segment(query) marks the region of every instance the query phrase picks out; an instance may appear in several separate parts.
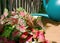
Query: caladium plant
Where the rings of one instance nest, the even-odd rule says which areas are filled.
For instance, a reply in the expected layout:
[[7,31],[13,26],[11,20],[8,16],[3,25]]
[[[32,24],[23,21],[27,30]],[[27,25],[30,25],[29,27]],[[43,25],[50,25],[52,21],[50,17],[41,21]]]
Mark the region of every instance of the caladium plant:
[[8,37],[9,37],[11,33],[14,28],[14,26],[8,25],[7,24],[4,28],[4,33],[3,31],[2,36],[7,38]]
[[[45,38],[44,34],[43,25],[40,19],[40,17],[36,18],[32,18],[34,17],[32,16],[28,13],[22,8],[21,7],[17,9],[15,13],[15,11],[13,11],[10,13],[9,14],[8,9],[5,9],[4,14],[2,15],[0,19],[0,23],[1,29],[0,30],[4,29],[3,30],[3,33],[1,30],[2,34],[0,36],[1,37],[8,39],[9,40],[5,40],[8,41],[5,43],[32,43],[34,39],[35,43],[37,40],[37,43],[39,42],[46,43],[44,42],[48,43]],[[8,18],[8,16],[9,16],[9,17]],[[42,32],[42,30],[43,30],[43,31]],[[2,39],[1,38],[1,40],[2,40]]]

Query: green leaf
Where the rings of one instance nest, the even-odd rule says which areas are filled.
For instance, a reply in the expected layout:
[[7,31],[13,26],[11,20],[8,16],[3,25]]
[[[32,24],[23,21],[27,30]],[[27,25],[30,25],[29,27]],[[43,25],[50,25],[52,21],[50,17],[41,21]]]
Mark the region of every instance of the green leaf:
[[21,11],[25,10],[21,7],[17,8],[17,11]]
[[5,7],[4,12],[8,12],[8,9],[6,8]]
[[42,27],[39,26],[34,28],[38,29],[36,30],[42,30]]
[[6,25],[4,29],[4,31],[2,35],[2,36],[7,38],[8,36],[9,38],[10,34],[14,28],[12,28],[14,27],[10,25]]

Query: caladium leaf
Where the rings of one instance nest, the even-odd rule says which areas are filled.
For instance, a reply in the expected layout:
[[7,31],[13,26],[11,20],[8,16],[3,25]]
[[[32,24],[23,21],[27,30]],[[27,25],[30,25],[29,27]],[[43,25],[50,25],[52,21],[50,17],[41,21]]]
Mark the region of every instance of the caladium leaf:
[[33,35],[29,35],[26,40],[26,41],[31,42],[33,37]]
[[6,18],[8,15],[8,9],[5,8],[4,10],[4,14],[3,14]]
[[18,13],[20,11],[26,11],[21,7],[17,8]]
[[8,25],[6,26],[5,26],[4,30],[5,28],[5,30],[2,35],[2,36],[7,38],[8,36],[9,38],[10,34],[14,28],[14,26]]
[[4,25],[2,24],[0,24],[0,32],[4,31],[3,30]]
[[26,38],[27,37],[29,33],[28,32],[24,32],[23,34],[22,32],[21,38]]
[[12,33],[12,37],[17,37],[15,36],[19,35],[19,31],[18,30],[14,30]]

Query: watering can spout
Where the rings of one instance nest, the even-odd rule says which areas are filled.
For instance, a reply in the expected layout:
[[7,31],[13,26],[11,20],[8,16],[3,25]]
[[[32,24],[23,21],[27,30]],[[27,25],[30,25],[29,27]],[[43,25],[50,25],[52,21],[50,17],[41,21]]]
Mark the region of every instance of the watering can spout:
[[33,16],[41,16],[49,18],[50,17],[46,14],[38,13],[34,13],[30,15]]

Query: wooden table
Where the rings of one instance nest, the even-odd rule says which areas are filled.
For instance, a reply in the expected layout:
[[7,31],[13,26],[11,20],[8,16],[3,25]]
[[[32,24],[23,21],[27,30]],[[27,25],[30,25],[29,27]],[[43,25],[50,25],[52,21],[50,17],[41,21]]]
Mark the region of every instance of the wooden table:
[[49,41],[53,41],[57,43],[60,43],[60,22],[56,22],[46,18],[42,18],[43,23],[46,29],[45,28],[46,32],[45,30],[46,34],[45,35],[46,39],[51,40]]

